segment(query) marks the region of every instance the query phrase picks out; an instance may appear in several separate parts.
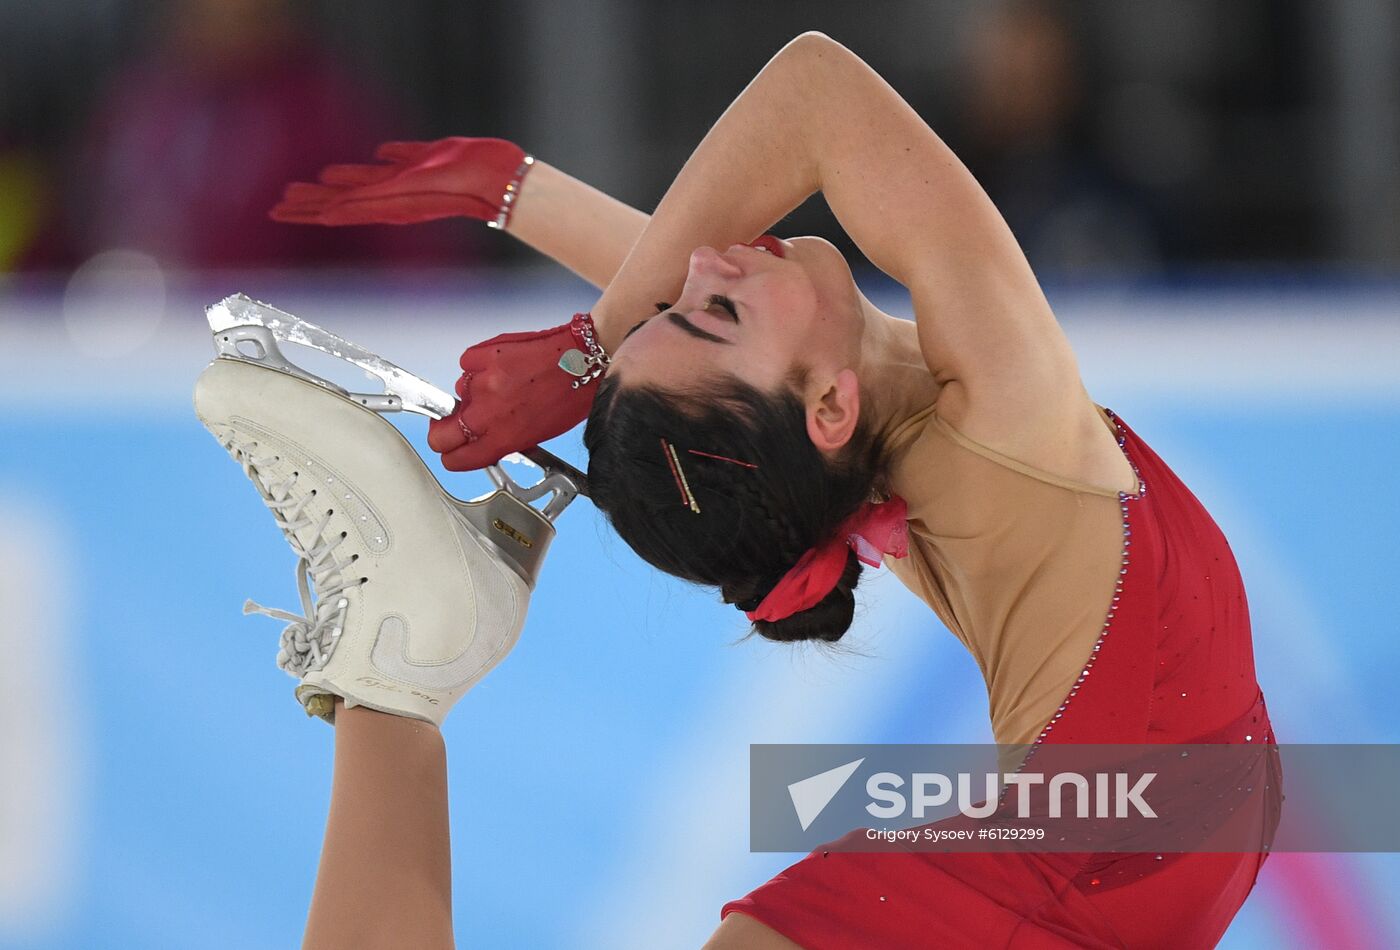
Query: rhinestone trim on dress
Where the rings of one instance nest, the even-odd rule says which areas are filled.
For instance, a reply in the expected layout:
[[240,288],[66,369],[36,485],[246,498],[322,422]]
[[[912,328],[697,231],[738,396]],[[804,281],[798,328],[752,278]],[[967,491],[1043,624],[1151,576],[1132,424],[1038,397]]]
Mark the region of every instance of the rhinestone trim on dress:
[[1126,435],[1115,413],[1105,407],[1105,412],[1114,424],[1118,438],[1118,445],[1129,463],[1138,482],[1138,492],[1134,494],[1122,491],[1118,492],[1123,538],[1120,567],[1104,622],[1087,660],[1064,700],[1032,744],[1037,746],[1044,741],[1067,710],[1071,702],[1087,679],[1094,666],[1100,650],[1111,629],[1116,610],[1121,598],[1123,579],[1128,572],[1132,531],[1128,502],[1139,500],[1147,494],[1147,485],[1139,471],[1136,463],[1126,448]]

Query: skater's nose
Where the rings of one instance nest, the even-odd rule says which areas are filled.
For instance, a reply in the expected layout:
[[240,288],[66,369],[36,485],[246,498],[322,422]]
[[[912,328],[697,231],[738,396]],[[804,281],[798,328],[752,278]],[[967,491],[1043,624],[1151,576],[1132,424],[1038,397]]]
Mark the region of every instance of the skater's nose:
[[705,246],[693,250],[689,263],[690,273],[695,276],[710,276],[731,279],[737,278],[743,275],[743,270],[734,262],[713,248]]

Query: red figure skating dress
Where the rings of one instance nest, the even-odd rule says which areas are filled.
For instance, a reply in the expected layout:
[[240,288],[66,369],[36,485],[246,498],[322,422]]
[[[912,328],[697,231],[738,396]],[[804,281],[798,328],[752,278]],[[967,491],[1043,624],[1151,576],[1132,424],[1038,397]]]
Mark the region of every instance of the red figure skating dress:
[[[928,407],[893,431],[892,487],[910,504],[911,557],[887,562],[969,648],[987,679],[994,735],[1005,744],[1274,743],[1254,669],[1249,614],[1241,577],[1227,540],[1204,507],[1154,451],[1112,412],[1096,407],[1138,475],[1137,492],[1114,492],[1074,482],[1012,460],[965,437]],[[722,911],[748,914],[807,948],[914,948],[1211,947],[1218,941],[1250,891],[1265,856],[1261,853],[852,853],[837,843],[817,851]],[[1276,821],[1281,792],[1276,778],[1253,794],[1265,798],[1259,812]],[[1261,846],[1274,826],[1265,820]]]

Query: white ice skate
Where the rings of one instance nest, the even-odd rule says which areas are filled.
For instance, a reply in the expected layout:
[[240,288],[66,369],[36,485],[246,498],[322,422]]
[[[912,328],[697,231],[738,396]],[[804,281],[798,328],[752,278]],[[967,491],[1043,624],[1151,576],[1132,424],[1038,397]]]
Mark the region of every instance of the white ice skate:
[[[308,712],[331,720],[335,695],[347,703],[440,723],[454,703],[512,649],[521,628],[531,592],[555,530],[553,521],[585,486],[582,474],[541,449],[527,453],[546,470],[543,480],[528,488],[515,483],[498,465],[487,468],[496,490],[468,502],[445,493],[413,448],[379,412],[413,411],[438,419],[453,410],[452,396],[366,350],[282,311],[237,294],[207,309],[218,356],[200,375],[193,395],[197,415],[252,480],[299,559],[297,572],[304,616],[247,603],[244,612],[261,612],[287,621],[277,665],[302,681],[295,693]],[[287,361],[277,343],[304,344],[353,363],[383,380],[385,393],[354,394]],[[529,503],[549,496],[542,509]]]

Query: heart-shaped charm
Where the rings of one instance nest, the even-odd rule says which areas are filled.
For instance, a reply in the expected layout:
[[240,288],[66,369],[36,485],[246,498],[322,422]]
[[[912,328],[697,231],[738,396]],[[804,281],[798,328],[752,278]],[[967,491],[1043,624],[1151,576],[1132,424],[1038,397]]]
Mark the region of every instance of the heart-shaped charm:
[[587,356],[579,349],[569,349],[562,354],[558,361],[559,367],[570,374],[580,377],[587,375],[590,371],[590,362]]

